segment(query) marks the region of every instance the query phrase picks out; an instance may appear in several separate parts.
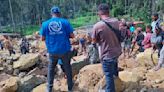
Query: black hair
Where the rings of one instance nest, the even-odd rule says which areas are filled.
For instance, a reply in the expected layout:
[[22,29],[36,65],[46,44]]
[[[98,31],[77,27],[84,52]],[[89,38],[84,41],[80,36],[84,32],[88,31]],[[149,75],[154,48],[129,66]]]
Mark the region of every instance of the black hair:
[[102,14],[106,14],[109,13],[109,5],[104,3],[102,5],[101,3],[98,7],[98,11],[102,12]]
[[146,27],[152,30],[152,26],[151,25],[147,25]]
[[155,13],[151,16],[158,17],[159,17],[158,13]]

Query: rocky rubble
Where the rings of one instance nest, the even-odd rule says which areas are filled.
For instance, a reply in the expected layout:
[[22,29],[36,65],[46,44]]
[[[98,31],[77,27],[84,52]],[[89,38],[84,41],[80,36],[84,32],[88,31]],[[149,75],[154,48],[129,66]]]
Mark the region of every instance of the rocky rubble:
[[14,77],[11,77],[8,79],[0,82],[0,92],[16,92],[18,87],[18,78]]
[[[44,42],[36,41],[36,38],[31,35],[31,36],[26,37],[29,39],[32,46],[30,49],[30,53],[28,54],[22,55],[18,53],[20,53],[18,50],[16,55],[9,56],[7,51],[0,51],[0,92],[45,92],[46,90],[46,83],[48,60],[47,56],[46,55]],[[123,58],[122,55],[119,59],[119,71],[119,77],[115,77],[115,82],[116,92],[164,92],[164,70],[163,68],[158,71],[153,71],[152,69],[154,65],[153,65],[151,57],[151,50],[149,49],[145,51],[145,52],[137,54],[135,58]],[[73,59],[72,61],[72,65],[74,84],[75,82],[74,88],[74,92],[104,92],[106,84],[105,81],[105,77],[103,73],[101,64],[88,65],[89,63],[85,60],[86,56],[81,55],[83,56],[78,56],[74,57],[75,61]],[[67,91],[67,83],[65,78],[61,75],[57,74],[55,77],[54,84],[54,92],[63,92]],[[78,44],[77,46],[78,40],[76,39],[72,39],[71,43],[76,43],[76,45],[72,46],[78,48]],[[153,56],[153,59],[156,64],[158,59],[157,57],[157,53],[156,52]]]
[[28,68],[33,66],[34,65],[39,61],[39,54],[30,54],[32,53],[28,54],[22,55],[18,61],[14,62],[13,67],[15,69],[24,70],[28,69]]
[[150,49],[145,50],[144,52],[137,54],[136,58],[136,62],[137,60],[138,62],[141,66],[154,66],[154,64],[153,63],[157,64],[158,60],[158,54],[156,53],[152,54],[152,59],[151,56],[152,50]]
[[30,76],[25,76],[25,77],[19,80],[19,86],[17,90],[17,92],[29,92],[34,88],[43,83],[46,81],[46,78],[43,76],[29,75]]

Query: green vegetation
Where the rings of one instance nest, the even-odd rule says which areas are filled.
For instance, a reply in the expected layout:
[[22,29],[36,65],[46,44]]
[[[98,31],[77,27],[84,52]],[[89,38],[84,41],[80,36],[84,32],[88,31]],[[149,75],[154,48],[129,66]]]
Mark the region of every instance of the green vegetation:
[[26,35],[30,35],[37,31],[39,31],[39,26],[35,25],[36,26],[29,25],[31,26],[26,26],[23,30],[23,34]]
[[81,17],[73,19],[70,20],[71,23],[74,28],[76,28],[82,26],[90,25],[96,23],[98,21],[98,17],[96,16],[87,16],[85,17]]
[[[69,20],[73,27],[73,28],[77,28],[82,26],[91,25],[97,22],[98,18],[97,16],[86,16],[84,17],[80,17],[73,19],[71,19]],[[30,35],[37,31],[39,31],[40,27],[37,25],[28,25],[23,28],[20,27],[16,28],[16,32],[19,32],[23,34],[24,35]],[[12,28],[11,27],[7,27],[3,29],[3,32],[12,32]]]
[[[89,25],[93,24],[97,22],[97,16],[87,16],[85,17],[81,17],[73,19],[70,19],[70,23],[72,24],[73,28],[77,28],[83,26]],[[30,35],[35,32],[38,31],[39,31],[39,26],[26,26],[23,30],[23,34],[26,35]]]
[[[15,30],[15,32],[20,32],[26,35],[32,34],[34,32],[39,30],[39,26],[41,22],[46,20],[50,18],[51,17],[50,12],[51,7],[55,5],[60,7],[63,17],[70,19],[70,21],[74,28],[76,28],[82,26],[93,24],[98,20],[98,17],[96,16],[97,8],[100,3],[105,3],[109,4],[110,8],[110,14],[115,17],[120,18],[118,19],[124,18],[128,21],[144,21],[146,25],[147,24],[150,24],[151,20],[151,15],[156,12],[157,12],[162,16],[164,16],[164,0],[0,0],[0,32],[4,31],[7,32],[12,32],[12,30]],[[10,25],[10,27],[7,26]],[[10,3],[8,2],[11,1]]]

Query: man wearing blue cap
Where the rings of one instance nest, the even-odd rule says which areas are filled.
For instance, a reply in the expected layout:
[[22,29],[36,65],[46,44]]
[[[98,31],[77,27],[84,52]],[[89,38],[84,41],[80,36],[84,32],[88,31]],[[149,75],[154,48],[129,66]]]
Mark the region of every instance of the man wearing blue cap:
[[49,57],[48,74],[48,83],[47,90],[48,92],[52,92],[53,86],[53,84],[55,72],[54,70],[58,61],[58,59],[61,59],[62,61],[65,72],[65,73],[67,77],[68,90],[71,91],[72,91],[73,84],[72,77],[72,68],[70,64],[70,59],[71,61],[70,55],[71,47],[69,38],[74,38],[73,29],[71,25],[68,20],[61,18],[61,13],[59,8],[57,7],[53,7],[51,10],[51,12],[52,18],[44,22],[43,21],[42,27],[40,31],[41,37],[42,35],[42,40],[45,41],[48,53],[49,53]]

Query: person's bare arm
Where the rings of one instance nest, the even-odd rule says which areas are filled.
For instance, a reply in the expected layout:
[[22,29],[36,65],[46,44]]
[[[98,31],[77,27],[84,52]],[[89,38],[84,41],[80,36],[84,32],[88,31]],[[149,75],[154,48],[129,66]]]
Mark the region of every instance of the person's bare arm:
[[134,21],[133,23],[134,25],[139,24],[144,24],[144,22],[142,21]]

